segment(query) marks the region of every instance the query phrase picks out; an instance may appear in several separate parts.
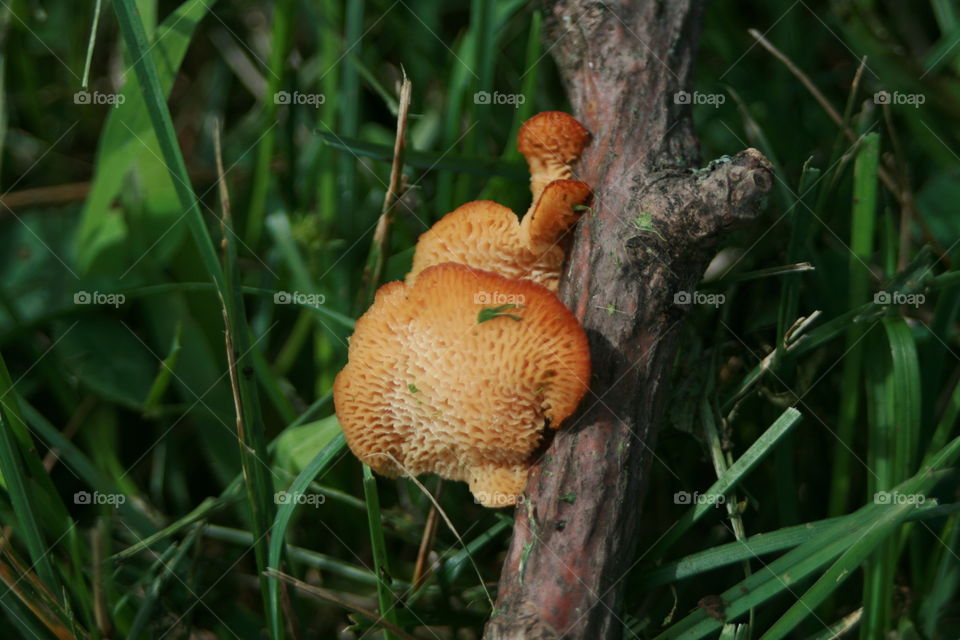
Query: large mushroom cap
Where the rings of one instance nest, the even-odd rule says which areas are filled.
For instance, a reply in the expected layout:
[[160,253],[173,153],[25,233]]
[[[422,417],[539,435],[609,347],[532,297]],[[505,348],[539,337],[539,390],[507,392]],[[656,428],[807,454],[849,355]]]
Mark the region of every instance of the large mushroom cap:
[[334,383],[335,409],[352,452],[383,475],[435,473],[450,479],[468,481],[476,500],[488,506],[512,505],[525,485],[528,465],[546,427],[558,427],[575,409],[587,389],[590,372],[588,341],[576,318],[552,292],[530,281],[513,279],[458,264],[447,263],[425,269],[411,286],[396,282],[381,286],[371,307],[358,321],[349,348],[349,361]]

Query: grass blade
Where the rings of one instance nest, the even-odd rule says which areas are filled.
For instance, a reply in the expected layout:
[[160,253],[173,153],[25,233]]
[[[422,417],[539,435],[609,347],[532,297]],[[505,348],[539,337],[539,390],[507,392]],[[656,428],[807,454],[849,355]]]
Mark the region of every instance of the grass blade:
[[290,29],[294,4],[291,0],[280,0],[273,3],[272,28],[270,47],[270,58],[267,70],[268,82],[262,110],[261,130],[265,132],[258,143],[253,175],[253,182],[250,196],[245,237],[247,245],[255,251],[260,241],[267,202],[267,194],[271,177],[270,164],[273,156],[278,105],[276,98],[281,88],[284,74],[284,65],[288,55]]
[[[330,465],[347,445],[342,431],[316,455],[297,477],[287,490],[288,495],[296,496],[306,492],[311,482]],[[272,525],[267,566],[277,571],[280,571],[281,555],[283,550],[286,530],[298,504],[295,499],[280,504]],[[279,605],[279,582],[271,578],[268,582],[268,613],[273,637],[282,637],[282,624]]]
[[231,377],[239,391],[240,400],[236,403],[238,438],[252,524],[257,536],[256,554],[265,607],[269,583],[263,574],[267,560],[267,536],[273,517],[272,491],[264,473],[262,457],[268,455],[255,382],[246,376],[237,376],[237,370],[245,368],[253,347],[245,320],[239,279],[235,277],[236,251],[226,209],[223,224],[227,241],[226,275],[222,272],[213,242],[198,205],[177,140],[155,66],[151,57],[142,22],[133,0],[116,0],[114,7],[127,47],[135,58],[134,66],[146,106],[167,167],[171,175],[181,205],[187,213],[188,222],[203,263],[219,294],[227,330],[227,348]]
[[[854,172],[854,190],[851,229],[850,254],[848,266],[849,290],[848,295],[850,308],[863,304],[867,296],[870,274],[866,264],[870,261],[873,251],[873,239],[876,213],[877,177],[879,154],[879,135],[874,133],[865,135],[856,156]],[[846,346],[847,354],[843,362],[840,395],[840,407],[837,431],[839,446],[835,447],[832,475],[837,480],[831,493],[828,511],[829,515],[838,515],[844,512],[850,494],[852,457],[850,452],[860,403],[862,347],[859,343],[864,333],[864,328],[854,325],[847,332]]]
[[[735,487],[772,449],[802,418],[802,414],[792,407],[787,409],[713,485],[706,491],[704,495],[725,495]],[[712,504],[704,502],[694,506],[678,519],[669,532],[662,537],[649,552],[652,557],[663,557],[666,551],[674,543],[694,524],[713,508]]]

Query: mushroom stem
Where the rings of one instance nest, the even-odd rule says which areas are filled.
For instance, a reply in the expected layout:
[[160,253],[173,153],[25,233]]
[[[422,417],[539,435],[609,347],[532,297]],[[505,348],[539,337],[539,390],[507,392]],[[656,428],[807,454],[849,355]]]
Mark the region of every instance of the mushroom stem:
[[573,180],[554,180],[543,190],[521,222],[521,235],[527,238],[529,249],[536,254],[541,255],[557,244],[563,236],[576,222],[583,212],[577,209],[590,199],[590,188],[586,183]]

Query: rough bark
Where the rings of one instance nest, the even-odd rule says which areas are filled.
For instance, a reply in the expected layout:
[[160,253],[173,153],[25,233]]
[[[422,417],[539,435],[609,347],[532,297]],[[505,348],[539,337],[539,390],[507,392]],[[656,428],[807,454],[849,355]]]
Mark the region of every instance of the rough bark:
[[514,534],[501,575],[496,610],[486,629],[486,639],[618,638],[622,635],[622,579],[634,561],[634,545],[658,418],[662,412],[670,370],[677,345],[677,325],[691,305],[674,303],[677,292],[693,292],[722,233],[757,216],[773,180],[769,163],[752,148],[697,170],[698,153],[689,104],[677,104],[675,92],[691,90],[691,70],[703,6],[698,0],[647,0],[599,2],[556,0],[546,4],[548,42],[568,90],[576,117],[593,133],[593,141],[577,168],[577,178],[592,184],[596,194],[593,209],[579,222],[559,293],[577,315],[589,335],[593,362],[591,389],[576,415],[565,424],[530,474],[524,503],[516,509]]

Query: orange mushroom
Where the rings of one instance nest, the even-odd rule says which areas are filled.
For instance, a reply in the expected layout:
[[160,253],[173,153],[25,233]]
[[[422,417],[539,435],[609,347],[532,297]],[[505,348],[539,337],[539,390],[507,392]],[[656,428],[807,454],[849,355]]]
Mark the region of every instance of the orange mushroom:
[[470,202],[449,213],[419,238],[407,282],[412,283],[425,268],[446,262],[453,262],[491,271],[512,278],[530,279],[556,292],[564,258],[563,237],[580,216],[582,206],[590,197],[590,188],[585,183],[572,179],[572,166],[589,140],[589,132],[569,114],[553,111],[540,113],[524,123],[518,134],[518,149],[526,157],[531,173],[532,204],[521,223],[510,209],[490,201]]
[[591,366],[586,335],[575,317],[551,291],[529,280],[517,280],[459,264],[447,263],[424,269],[414,283],[391,282],[378,289],[373,306],[358,320],[349,348],[349,362],[334,381],[335,410],[350,448],[358,458],[383,475],[435,473],[448,479],[465,481],[478,502],[491,508],[513,505],[525,486],[528,467],[547,427],[557,428],[576,408],[587,389]]

